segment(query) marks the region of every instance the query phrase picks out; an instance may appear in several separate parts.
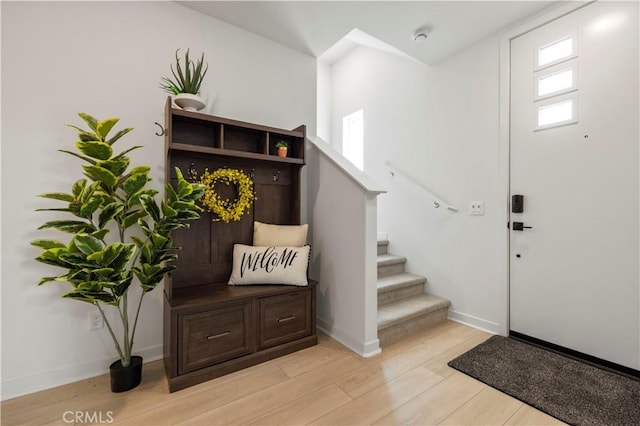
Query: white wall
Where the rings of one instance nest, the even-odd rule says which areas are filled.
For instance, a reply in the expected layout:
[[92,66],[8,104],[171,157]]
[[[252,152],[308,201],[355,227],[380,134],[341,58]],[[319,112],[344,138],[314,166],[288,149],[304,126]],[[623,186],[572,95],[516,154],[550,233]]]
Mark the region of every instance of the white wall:
[[317,136],[328,142],[332,140],[331,133],[332,109],[332,83],[331,81],[332,67],[328,64],[319,60],[317,64]]
[[380,350],[377,334],[376,239],[377,196],[382,192],[381,188],[322,140],[312,137],[307,150],[308,210],[314,217],[311,225],[312,257],[310,268],[311,277],[319,280],[317,295],[317,327],[365,358],[377,354]]
[[[120,142],[119,146],[146,145],[132,154],[132,164],[150,164],[155,187],[161,189],[164,163],[163,139],[154,135],[158,129],[153,122],[163,122],[163,109],[166,96],[158,87],[160,77],[168,75],[175,49],[191,48],[192,53],[204,52],[210,67],[203,88],[203,97],[216,100],[205,111],[212,114],[284,128],[307,124],[311,134],[315,133],[316,82],[316,60],[312,58],[170,2],[2,2],[2,247],[2,399],[8,398],[106,372],[116,355],[106,329],[87,331],[89,306],[60,298],[66,284],[51,284],[37,288],[38,279],[58,271],[32,260],[39,252],[28,244],[31,240],[60,234],[35,230],[39,225],[60,216],[50,213],[35,213],[33,209],[50,206],[52,202],[36,198],[37,193],[69,190],[72,183],[80,177],[80,162],[55,150],[74,146],[75,134],[64,123],[82,124],[76,112],[88,112],[100,118],[121,117],[121,126],[131,126],[136,129]],[[162,292],[158,289],[145,299],[134,350],[149,360],[161,356],[162,332]]]
[[[408,257],[407,270],[428,277],[427,290],[452,301],[450,317],[495,332],[506,330],[504,322],[504,299],[498,278],[500,265],[499,239],[504,237],[506,227],[497,211],[505,204],[498,191],[498,112],[498,61],[499,39],[493,36],[431,67],[410,60],[364,47],[354,49],[332,67],[332,144],[340,150],[342,117],[360,108],[364,108],[365,126],[365,172],[387,187],[388,193],[378,197],[378,230],[389,234],[391,252]],[[461,210],[457,213],[434,208],[431,199],[417,185],[397,174],[393,179],[384,164],[387,160],[443,199]],[[475,200],[485,201],[485,216],[468,216],[468,203]]]

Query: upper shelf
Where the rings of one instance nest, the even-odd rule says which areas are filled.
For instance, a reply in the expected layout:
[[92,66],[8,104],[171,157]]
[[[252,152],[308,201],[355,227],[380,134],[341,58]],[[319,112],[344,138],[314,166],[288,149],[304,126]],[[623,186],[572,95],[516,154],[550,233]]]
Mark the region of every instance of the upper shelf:
[[269,155],[257,153],[216,148],[180,143],[170,143],[169,149],[175,151],[191,152],[202,153],[234,157],[277,162],[295,164],[305,164],[304,159],[287,157],[279,157],[276,155]]
[[[171,107],[171,99],[169,98],[165,109],[168,126],[167,131],[167,150],[175,151],[201,153],[224,156],[300,165],[304,165],[306,126],[301,126],[292,130],[287,130],[198,113],[181,110]],[[285,142],[288,146],[286,157],[279,157],[276,145],[280,142]]]

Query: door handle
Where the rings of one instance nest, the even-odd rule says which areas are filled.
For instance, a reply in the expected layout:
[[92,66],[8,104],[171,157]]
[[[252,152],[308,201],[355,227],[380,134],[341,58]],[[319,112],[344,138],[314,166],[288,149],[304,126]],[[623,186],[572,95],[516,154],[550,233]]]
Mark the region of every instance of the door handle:
[[532,227],[530,226],[524,226],[524,223],[522,222],[513,222],[513,228],[511,228],[515,231],[522,231],[525,229],[532,229]]

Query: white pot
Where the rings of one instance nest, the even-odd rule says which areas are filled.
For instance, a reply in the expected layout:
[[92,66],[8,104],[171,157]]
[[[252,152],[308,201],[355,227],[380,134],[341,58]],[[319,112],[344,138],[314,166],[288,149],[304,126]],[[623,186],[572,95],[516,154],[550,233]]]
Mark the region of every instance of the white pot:
[[205,104],[203,100],[200,96],[192,94],[186,93],[182,93],[175,96],[174,99],[175,104],[184,110],[189,111],[198,111],[204,108]]

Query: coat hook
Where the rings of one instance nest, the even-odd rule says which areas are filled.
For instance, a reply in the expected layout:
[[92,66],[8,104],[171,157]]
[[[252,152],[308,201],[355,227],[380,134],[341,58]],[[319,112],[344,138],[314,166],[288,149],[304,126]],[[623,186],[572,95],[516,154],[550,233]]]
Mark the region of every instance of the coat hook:
[[274,182],[278,182],[280,178],[280,173],[282,173],[278,170],[273,176],[273,180]]
[[160,123],[156,122],[154,123],[159,127],[161,131],[160,133],[156,132],[155,135],[158,136],[162,136],[166,134],[166,132],[162,125]]

